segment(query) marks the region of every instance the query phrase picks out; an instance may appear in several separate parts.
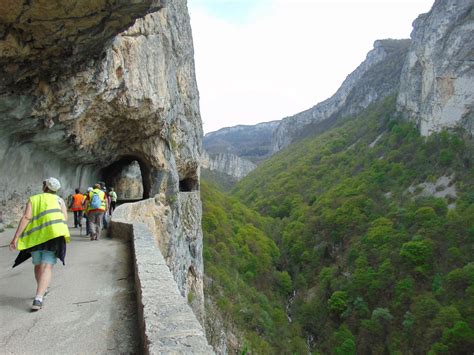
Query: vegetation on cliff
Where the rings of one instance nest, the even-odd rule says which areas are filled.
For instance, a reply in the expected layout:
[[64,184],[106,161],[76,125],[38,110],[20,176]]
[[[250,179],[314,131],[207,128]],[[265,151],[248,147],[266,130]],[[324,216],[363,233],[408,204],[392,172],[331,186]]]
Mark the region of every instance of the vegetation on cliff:
[[[272,218],[264,217],[245,207],[242,203],[218,190],[215,185],[202,180],[201,191],[203,204],[204,256],[206,278],[205,293],[217,306],[227,329],[237,327],[237,333],[244,333],[245,340],[240,349],[255,349],[262,353],[270,353],[275,348],[268,343],[279,337],[289,337],[292,331],[285,313],[284,302],[286,297],[291,290],[291,279],[288,273],[276,270],[281,253],[271,236],[279,232]],[[218,339],[220,332],[207,329],[208,338]],[[298,336],[300,331],[293,331]]]
[[212,294],[217,297],[220,309],[228,314],[246,335],[247,345],[254,353],[302,353],[306,351],[339,354],[371,353],[375,354],[392,353],[471,354],[474,350],[474,178],[472,139],[460,132],[442,132],[424,139],[411,123],[396,119],[393,97],[324,133],[302,141],[277,154],[237,184],[231,196],[220,193],[203,183],[205,255],[205,271],[213,280]]

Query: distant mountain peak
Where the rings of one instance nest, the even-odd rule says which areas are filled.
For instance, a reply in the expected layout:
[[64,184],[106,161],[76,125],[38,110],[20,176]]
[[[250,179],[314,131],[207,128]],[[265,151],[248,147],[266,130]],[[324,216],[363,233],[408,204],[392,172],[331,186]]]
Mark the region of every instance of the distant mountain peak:
[[[410,39],[394,40],[393,38],[374,41],[374,48],[367,55],[365,60],[350,74],[346,78],[341,86],[334,95],[309,109],[292,116],[283,119],[274,134],[272,148],[275,153],[293,142],[314,132],[317,124],[327,120],[335,120],[337,117],[355,115],[371,104],[397,92],[399,84],[399,80],[405,56],[408,51],[410,43]],[[330,122],[325,123],[330,126]]]
[[225,127],[213,132],[209,132],[205,134],[205,138],[209,138],[215,136],[230,134],[237,132],[243,131],[262,130],[272,129],[279,125],[280,121],[278,120],[276,121],[264,122],[253,125],[238,125],[229,127]]

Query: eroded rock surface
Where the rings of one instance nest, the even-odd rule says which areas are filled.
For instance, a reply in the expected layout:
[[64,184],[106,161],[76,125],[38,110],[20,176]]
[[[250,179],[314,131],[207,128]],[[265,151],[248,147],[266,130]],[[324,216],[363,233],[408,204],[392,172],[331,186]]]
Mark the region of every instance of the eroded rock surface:
[[232,127],[223,128],[217,131],[208,133],[204,136],[203,141],[204,150],[202,158],[202,167],[214,171],[225,174],[229,176],[236,181],[240,180],[254,170],[259,163],[272,155],[272,139],[273,133],[281,121],[272,121],[270,122],[265,122],[254,125],[240,125]]
[[140,0],[131,2],[98,0],[94,1],[62,0],[2,0],[0,4],[0,82],[3,87],[22,83],[25,88],[29,86],[28,81],[42,77],[46,78],[53,75],[59,71],[69,71],[72,67],[100,54],[106,42],[110,40],[117,34],[133,24],[135,19],[143,16],[147,13],[157,11],[164,6],[164,0]]
[[398,100],[398,108],[409,118],[418,123],[422,135],[428,135],[441,129],[462,126],[474,133],[474,4],[472,0],[437,0],[430,12],[419,16],[414,23],[414,29],[412,33],[412,44],[403,69]]
[[221,153],[211,156],[206,152],[204,152],[201,162],[201,166],[212,171],[217,171],[226,174],[239,180],[247,175],[256,168],[256,165],[250,161],[242,158],[234,154],[225,153]]

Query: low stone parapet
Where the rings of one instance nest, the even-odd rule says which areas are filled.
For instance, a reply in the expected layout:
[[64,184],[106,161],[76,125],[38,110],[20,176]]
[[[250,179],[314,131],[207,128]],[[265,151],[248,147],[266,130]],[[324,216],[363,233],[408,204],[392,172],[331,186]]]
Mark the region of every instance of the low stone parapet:
[[186,300],[180,293],[171,273],[156,243],[153,235],[144,223],[126,221],[122,219],[112,218],[110,233],[113,238],[123,238],[132,240],[134,256],[135,285],[143,350],[144,354],[214,354],[212,347],[208,345],[203,329]]

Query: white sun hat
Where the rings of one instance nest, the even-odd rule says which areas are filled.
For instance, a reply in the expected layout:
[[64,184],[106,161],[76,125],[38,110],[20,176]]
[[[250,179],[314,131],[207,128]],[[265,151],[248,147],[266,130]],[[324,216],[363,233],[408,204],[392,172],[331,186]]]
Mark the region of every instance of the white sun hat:
[[53,177],[49,177],[44,181],[49,190],[53,191],[54,192],[58,191],[61,187],[59,180]]

